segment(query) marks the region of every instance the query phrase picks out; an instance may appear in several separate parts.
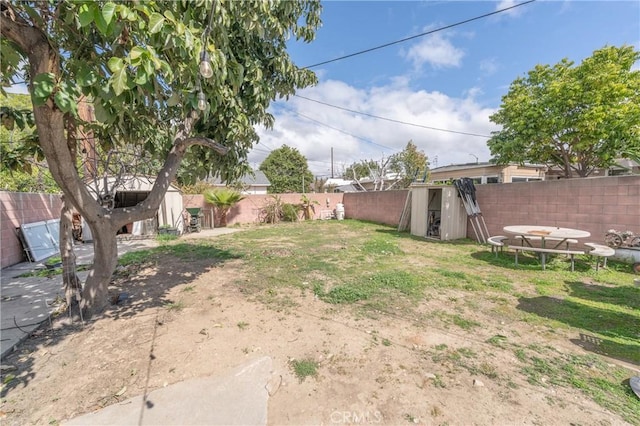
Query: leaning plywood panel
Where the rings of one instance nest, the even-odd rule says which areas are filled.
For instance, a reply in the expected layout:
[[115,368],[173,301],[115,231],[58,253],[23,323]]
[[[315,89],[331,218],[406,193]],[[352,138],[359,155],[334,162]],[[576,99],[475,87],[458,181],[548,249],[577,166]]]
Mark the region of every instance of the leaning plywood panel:
[[54,220],[44,221],[21,225],[20,229],[27,247],[26,248],[32,261],[39,261],[59,253],[59,219]]

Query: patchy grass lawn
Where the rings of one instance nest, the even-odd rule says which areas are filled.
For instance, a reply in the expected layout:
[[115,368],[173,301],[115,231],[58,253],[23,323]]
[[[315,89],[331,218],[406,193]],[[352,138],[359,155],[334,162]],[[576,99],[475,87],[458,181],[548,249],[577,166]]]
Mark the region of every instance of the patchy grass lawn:
[[640,424],[640,401],[629,388],[629,377],[637,375],[640,364],[640,288],[634,287],[630,265],[609,261],[609,268],[596,272],[589,258],[577,257],[574,273],[567,258],[553,257],[544,272],[535,257],[522,256],[516,269],[512,253],[492,254],[489,248],[467,240],[444,242],[425,240],[376,224],[346,220],[301,222],[256,227],[210,239],[163,240],[161,247],[123,254],[110,291],[131,296],[86,328],[42,330],[6,361],[17,368],[4,378],[1,409],[9,424],[53,423],[187,378],[213,375],[252,356],[271,356],[281,384],[270,385],[269,424],[385,423],[456,424],[496,424]]
[[[295,305],[296,293],[308,291],[329,305],[349,305],[360,315],[373,318],[389,316],[444,329],[459,329],[469,332],[497,329],[508,322],[512,330],[523,335],[533,332],[548,339],[548,344],[528,343],[526,339],[508,338],[497,333],[485,340],[492,347],[483,353],[467,353],[436,348],[426,351],[433,361],[447,360],[464,369],[495,379],[501,374],[491,363],[496,351],[512,352],[520,362],[519,372],[530,384],[542,387],[561,386],[579,389],[599,404],[618,413],[630,423],[640,423],[640,403],[627,384],[631,372],[620,365],[626,363],[640,365],[640,289],[634,287],[630,265],[610,261],[608,268],[595,271],[592,260],[586,256],[577,258],[573,273],[567,258],[554,257],[543,272],[537,258],[525,257],[516,268],[512,254],[505,252],[495,257],[488,248],[471,241],[440,242],[417,238],[384,226],[347,220],[340,222],[313,222],[258,229],[227,237],[224,248],[239,254],[251,264],[250,277],[236,284],[277,311]],[[507,386],[513,385],[511,379],[504,377]]]

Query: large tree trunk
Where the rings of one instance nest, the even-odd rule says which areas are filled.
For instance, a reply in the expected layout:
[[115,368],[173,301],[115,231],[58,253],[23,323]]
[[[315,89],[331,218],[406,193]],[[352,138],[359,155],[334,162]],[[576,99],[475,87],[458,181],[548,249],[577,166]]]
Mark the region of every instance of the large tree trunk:
[[104,310],[107,306],[109,301],[108,294],[108,286],[111,280],[112,275],[117,265],[117,246],[116,229],[107,221],[91,225],[91,230],[94,236],[94,255],[93,266],[85,283],[82,295],[81,308],[85,314],[89,317]]
[[72,233],[73,221],[73,210],[62,196],[63,203],[61,211],[60,230],[60,251],[62,263],[63,275],[63,287],[67,306],[71,307],[77,297],[81,288],[81,284],[79,278],[76,273],[76,257],[73,248],[73,237]]
[[[74,159],[74,149],[70,149],[66,135],[68,117],[55,105],[55,98],[53,94],[42,104],[34,105],[33,113],[38,136],[38,142],[46,158],[50,172],[64,194],[68,204],[75,207],[88,223],[93,233],[95,250],[94,265],[84,286],[81,307],[89,314],[101,311],[108,303],[107,291],[110,280],[117,263],[117,251],[116,230],[127,223],[153,217],[156,213],[168,187],[175,177],[179,166],[187,148],[193,145],[203,145],[224,155],[229,149],[210,139],[202,137],[190,138],[193,125],[198,116],[196,110],[178,124],[173,146],[147,198],[134,207],[113,209],[102,206],[89,191],[79,174]],[[2,1],[2,11],[0,15],[0,33],[15,44],[27,58],[31,90],[35,87],[34,78],[43,73],[53,74],[55,81],[59,81],[62,74],[60,67],[60,54],[49,41],[45,29],[32,25],[12,9],[11,2]]]

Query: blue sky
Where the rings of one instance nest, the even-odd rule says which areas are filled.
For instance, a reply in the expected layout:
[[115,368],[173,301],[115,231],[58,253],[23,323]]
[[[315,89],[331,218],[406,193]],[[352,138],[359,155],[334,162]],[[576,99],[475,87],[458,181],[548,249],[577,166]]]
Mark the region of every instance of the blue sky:
[[[631,45],[640,50],[640,1],[537,1],[505,12],[368,53],[312,68],[319,77],[319,85],[297,92],[301,96],[366,114],[457,132],[487,135],[498,129],[488,117],[497,110],[512,80],[525,74],[537,64],[554,64],[566,57],[578,63],[605,45]],[[293,97],[288,101],[276,101],[270,109],[277,119],[273,130],[260,129],[261,141],[249,156],[250,162],[257,167],[270,151],[285,144],[298,149],[308,159],[310,168],[315,175],[326,176],[331,173],[331,147],[334,152],[334,174],[355,161],[370,159],[379,160],[403,149],[410,139],[429,156],[432,167],[460,163],[489,160],[490,154],[486,144],[487,138],[394,123],[334,108],[299,97]],[[322,27],[311,44],[291,43],[290,53],[297,66],[308,66],[412,36],[518,4],[512,1],[410,1],[327,1],[323,3]]]

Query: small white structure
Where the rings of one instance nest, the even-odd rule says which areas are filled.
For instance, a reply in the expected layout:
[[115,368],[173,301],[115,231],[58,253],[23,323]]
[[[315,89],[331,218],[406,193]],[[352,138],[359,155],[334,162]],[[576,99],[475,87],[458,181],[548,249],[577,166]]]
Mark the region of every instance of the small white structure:
[[466,211],[455,186],[433,185],[421,183],[415,183],[410,186],[411,196],[411,235],[442,240],[450,240],[466,238],[467,230],[467,216]]
[[[184,230],[184,207],[181,191],[175,186],[170,184],[154,219],[136,222],[126,227],[126,232],[136,235],[156,234],[156,227],[168,227],[177,229],[180,235]],[[113,208],[125,207],[133,207],[147,198],[155,181],[155,177],[143,176],[126,176],[121,178],[121,182],[116,185],[116,177],[107,177],[106,186],[114,193]],[[97,199],[98,193],[103,193],[104,179],[97,179],[99,188],[90,187]],[[83,237],[86,241],[91,239],[89,227],[83,224]]]

